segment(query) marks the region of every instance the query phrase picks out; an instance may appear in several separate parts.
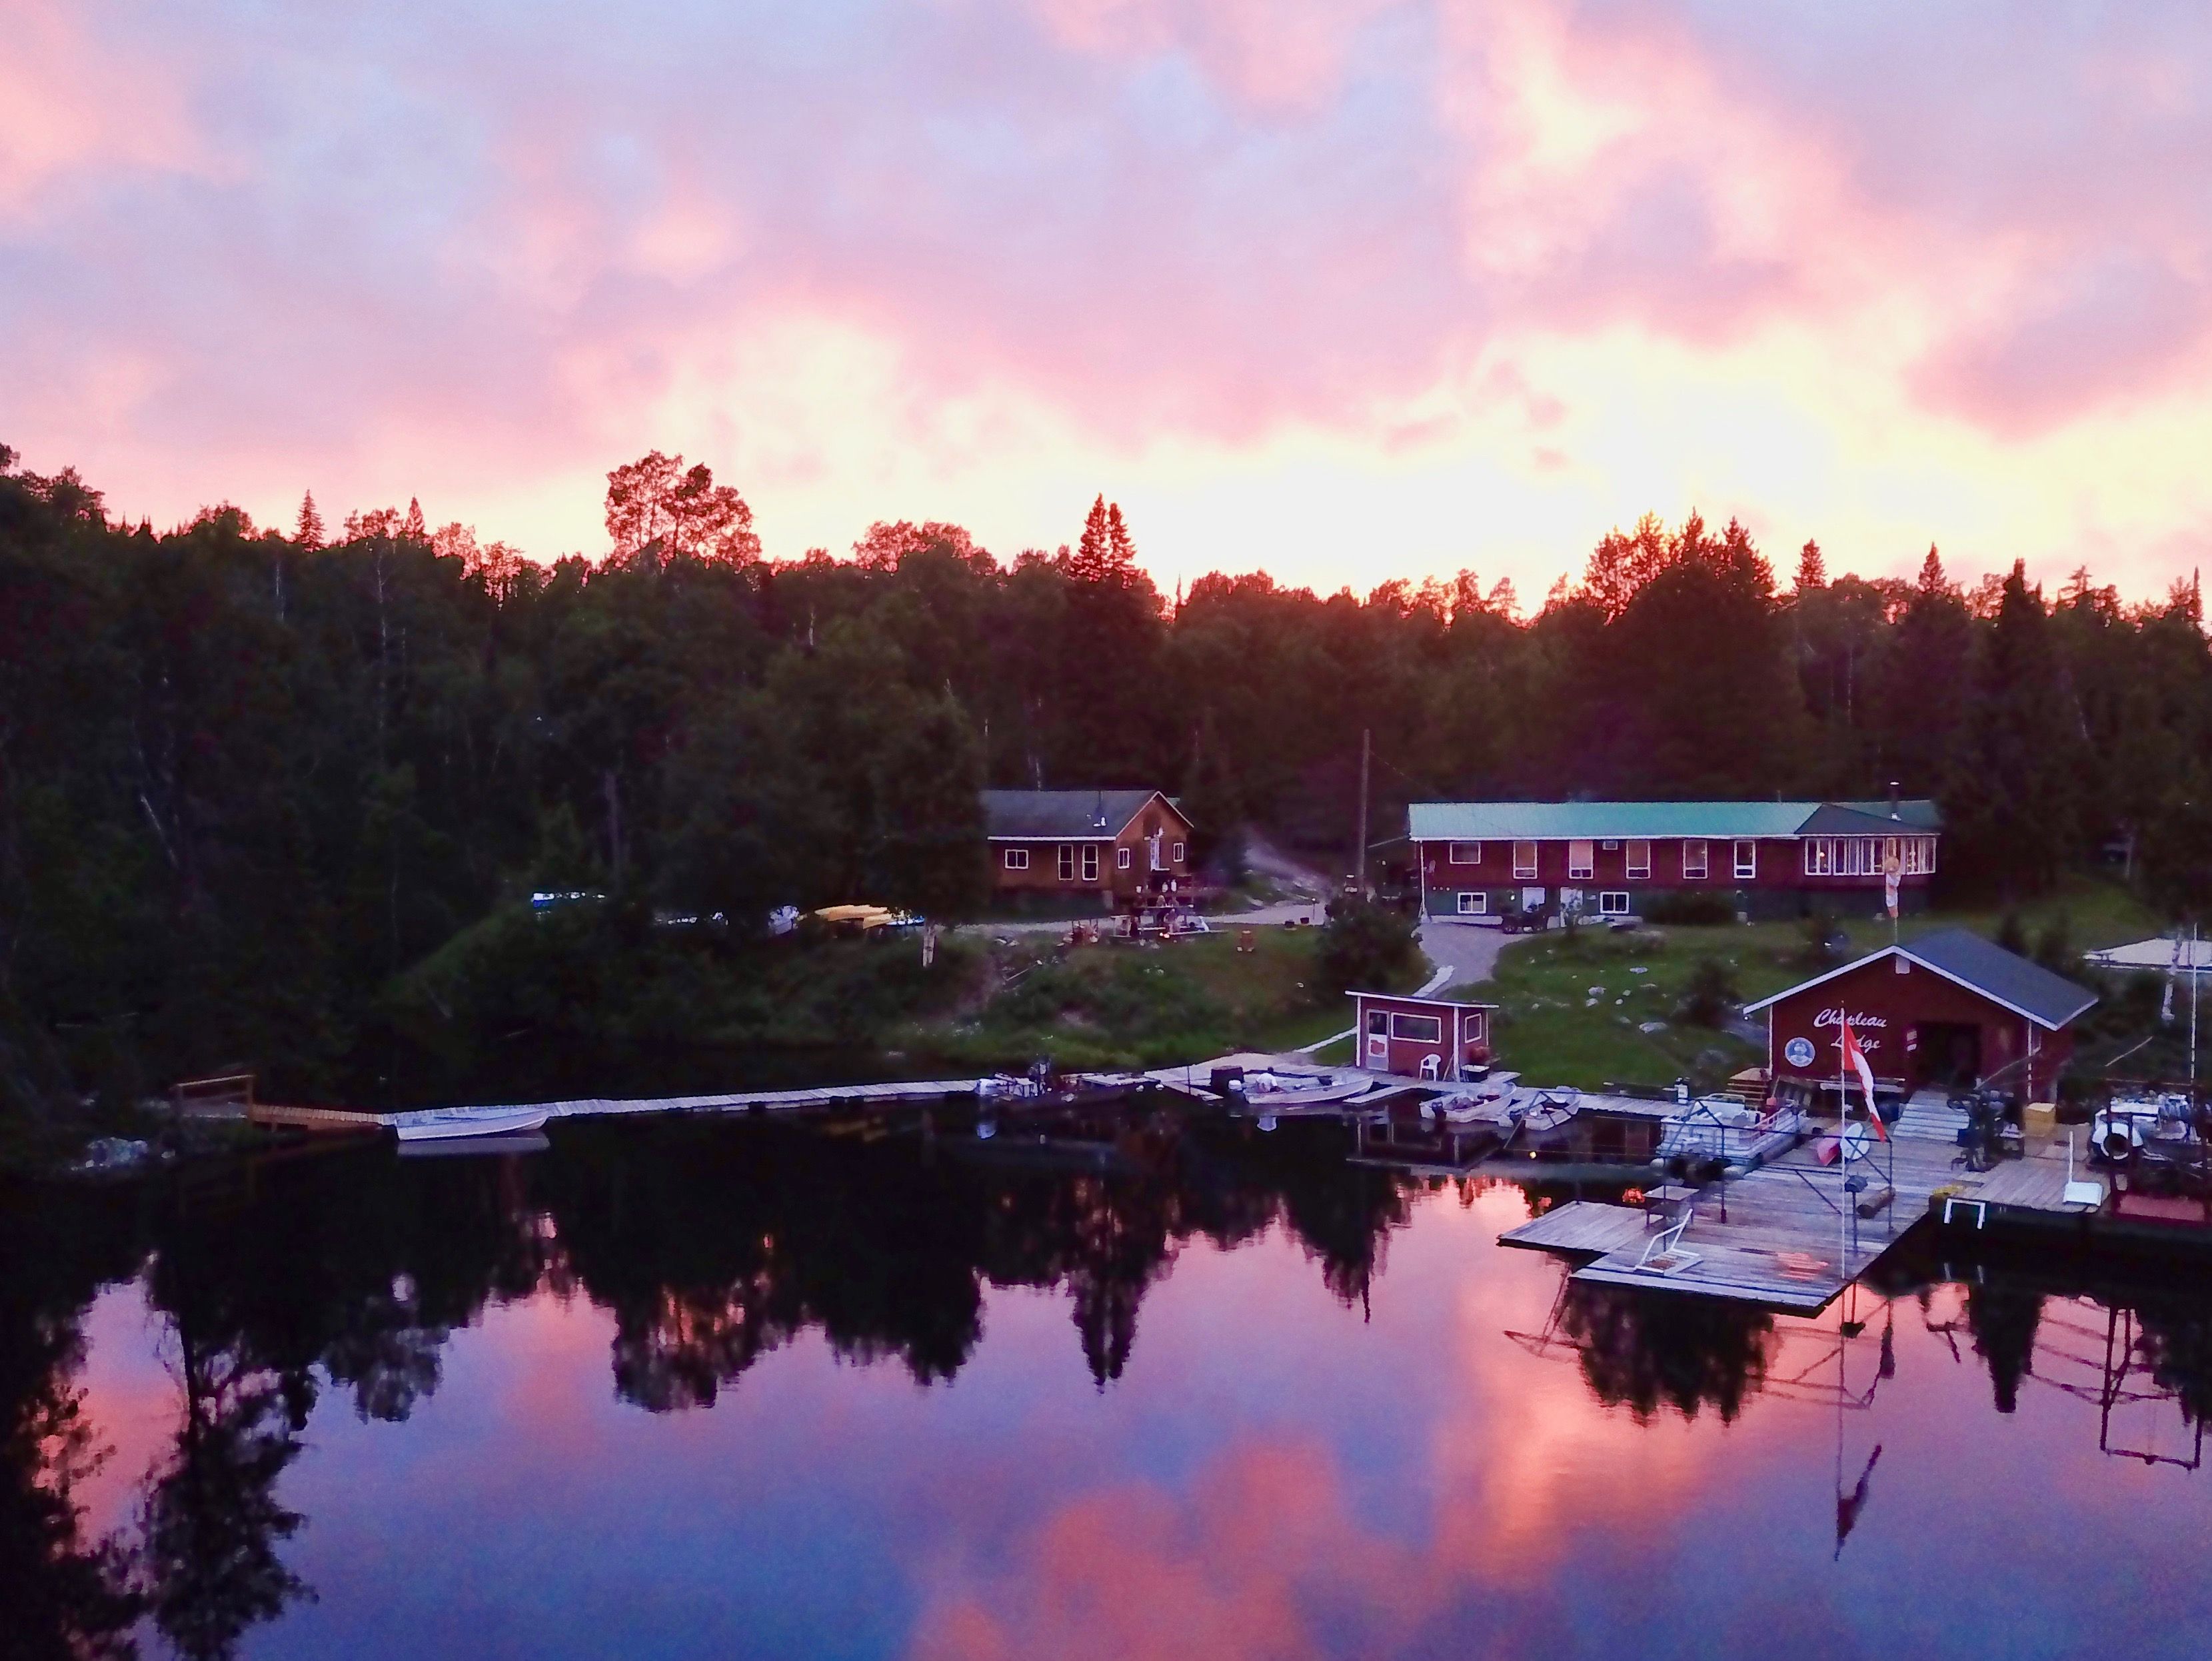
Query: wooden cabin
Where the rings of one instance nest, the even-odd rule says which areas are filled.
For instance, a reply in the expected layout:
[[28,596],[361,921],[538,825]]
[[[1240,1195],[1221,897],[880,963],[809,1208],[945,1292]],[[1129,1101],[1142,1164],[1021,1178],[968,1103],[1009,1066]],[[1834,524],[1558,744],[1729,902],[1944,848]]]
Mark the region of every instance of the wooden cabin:
[[1814,915],[1869,916],[1884,909],[1886,874],[1895,867],[1902,912],[1925,910],[1942,835],[1939,810],[1926,799],[1881,802],[1428,802],[1408,807],[1408,838],[1415,849],[1422,910],[1429,916],[1479,922],[1510,913],[1576,913],[1588,919],[1644,916],[1662,902],[1703,896],[1716,898],[1732,914],[1750,920],[1775,920]]
[[1496,1006],[1463,1003],[1418,996],[1354,991],[1356,1063],[1365,1069],[1421,1079],[1451,1080],[1465,1078],[1468,1068],[1486,1064],[1490,1059],[1490,1020]]
[[1835,1086],[1838,1077],[1841,1025],[1848,1019],[1879,1084],[1906,1096],[1921,1088],[1965,1089],[1988,1083],[2027,1100],[2052,1100],[2058,1075],[2072,1052],[2071,1023],[2096,1002],[2094,993],[1964,928],[1948,928],[1882,949],[1747,1007],[1746,1013],[1767,1013],[1769,1075],[1778,1086],[1793,1084],[1815,1092]]
[[1194,825],[1175,800],[1155,789],[988,790],[981,793],[993,894],[1000,899],[1096,895],[1105,910],[1134,909],[1164,897],[1189,896],[1194,886],[1189,846]]

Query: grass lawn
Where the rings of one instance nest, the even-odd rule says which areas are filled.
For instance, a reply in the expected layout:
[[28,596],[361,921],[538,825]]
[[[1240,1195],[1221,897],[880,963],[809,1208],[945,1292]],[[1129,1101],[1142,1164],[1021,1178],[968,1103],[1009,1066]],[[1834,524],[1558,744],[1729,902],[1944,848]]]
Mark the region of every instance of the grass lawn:
[[[1713,1087],[1738,1068],[1764,1062],[1763,1046],[1677,1019],[1693,967],[1704,958],[1716,958],[1728,968],[1740,1001],[1754,1001],[1816,973],[1804,925],[1796,922],[1707,928],[1654,928],[1624,935],[1586,927],[1570,939],[1555,931],[1508,946],[1490,983],[1455,988],[1445,995],[1500,1005],[1493,1041],[1501,1062],[1536,1084],[1663,1086],[1686,1076],[1699,1088]],[[2062,917],[2076,952],[2156,934],[2158,920],[2118,885],[2080,878],[2047,898],[2018,908],[2029,941]],[[2002,913],[1991,910],[1936,914],[1904,919],[1898,934],[1902,940],[1960,924],[1994,936]],[[1837,963],[1877,949],[1891,940],[1889,922],[1868,919],[1838,922],[1850,946]]]
[[1069,1067],[1161,1066],[1243,1050],[1281,1051],[1329,1037],[1351,1024],[1347,1002],[1317,994],[1315,961],[1319,931],[1269,927],[1253,930],[1253,951],[1240,952],[1233,928],[1156,946],[1101,944],[1060,953],[1056,941],[1032,936],[1002,946],[996,953],[999,988],[984,1006],[962,1020],[930,1023],[902,1036],[902,1043],[977,1066],[1012,1066],[1044,1054]]

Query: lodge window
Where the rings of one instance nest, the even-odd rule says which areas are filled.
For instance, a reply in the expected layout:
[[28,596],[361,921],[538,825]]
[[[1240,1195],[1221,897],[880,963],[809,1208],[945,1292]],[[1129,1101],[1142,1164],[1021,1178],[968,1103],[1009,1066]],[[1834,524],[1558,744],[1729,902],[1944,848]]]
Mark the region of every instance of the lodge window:
[[1083,879],[1087,882],[1098,880],[1100,872],[1100,854],[1097,844],[1086,844],[1082,850],[1082,861]]
[[1029,849],[1010,848],[1004,851],[1004,867],[1011,871],[1024,871],[1030,868],[1030,855]]
[[1480,891],[1462,891],[1456,894],[1456,909],[1459,915],[1483,915],[1486,913],[1486,895]]
[[1911,837],[1904,839],[1902,851],[1904,874],[1931,874],[1935,868],[1936,839],[1933,837]]
[[1756,878],[1756,842],[1746,839],[1735,841],[1733,845],[1733,867],[1735,876],[1738,879]]
[[1075,868],[1074,849],[1071,844],[1060,844],[1058,848],[1058,876],[1060,880],[1066,881],[1073,879]]
[[1626,916],[1630,911],[1630,896],[1626,891],[1601,891],[1599,896],[1599,909],[1601,916]]
[[1682,844],[1682,875],[1685,879],[1703,879],[1708,876],[1708,843],[1703,839],[1686,839]]
[[1449,862],[1453,865],[1472,865],[1480,863],[1481,844],[1479,841],[1468,842],[1455,841],[1449,844]]
[[1809,838],[1803,843],[1803,873],[1808,876],[1820,876],[1830,874],[1832,860],[1832,844],[1827,838]]
[[1534,841],[1517,841],[1514,843],[1513,860],[1513,874],[1517,879],[1533,879],[1538,874],[1538,843]]
[[1570,840],[1568,856],[1568,874],[1571,879],[1589,879],[1594,873],[1594,842],[1587,839]]
[[1115,851],[1115,861],[1116,869],[1127,870],[1133,867],[1133,850],[1125,846],[1117,848]]
[[1650,842],[1647,839],[1628,839],[1626,845],[1626,877],[1630,879],[1649,879],[1650,873]]
[[1432,1043],[1441,1042],[1443,1037],[1442,1019],[1435,1016],[1394,1013],[1391,1018],[1391,1034],[1393,1037],[1405,1041]]
[[1183,863],[1186,856],[1186,846],[1183,842],[1178,841],[1171,843],[1171,862],[1178,866]]

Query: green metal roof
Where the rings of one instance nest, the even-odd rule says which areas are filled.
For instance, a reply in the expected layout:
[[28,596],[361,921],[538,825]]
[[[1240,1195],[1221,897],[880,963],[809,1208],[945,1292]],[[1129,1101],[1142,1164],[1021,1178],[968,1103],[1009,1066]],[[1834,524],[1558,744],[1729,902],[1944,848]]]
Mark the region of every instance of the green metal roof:
[[1887,827],[1931,831],[1941,826],[1935,803],[1918,800],[1899,802],[1898,818],[1891,819],[1888,802],[1750,801],[1513,802],[1413,803],[1408,808],[1409,835],[1415,842],[1443,841],[1706,837],[1790,837],[1809,832],[1875,831]]

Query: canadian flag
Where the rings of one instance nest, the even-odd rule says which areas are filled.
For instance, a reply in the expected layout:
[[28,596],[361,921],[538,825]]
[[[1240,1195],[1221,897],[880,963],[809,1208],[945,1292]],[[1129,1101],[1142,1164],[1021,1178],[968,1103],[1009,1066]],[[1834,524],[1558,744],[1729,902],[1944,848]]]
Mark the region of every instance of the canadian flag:
[[1875,1106],[1875,1082],[1872,1068],[1848,1020],[1842,1023],[1840,1043],[1844,1062],[1856,1071],[1864,1091],[1869,1118],[1878,1138],[1887,1140],[1887,1129]]

